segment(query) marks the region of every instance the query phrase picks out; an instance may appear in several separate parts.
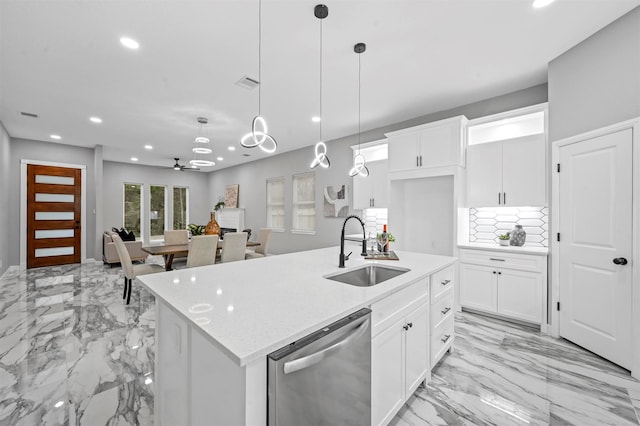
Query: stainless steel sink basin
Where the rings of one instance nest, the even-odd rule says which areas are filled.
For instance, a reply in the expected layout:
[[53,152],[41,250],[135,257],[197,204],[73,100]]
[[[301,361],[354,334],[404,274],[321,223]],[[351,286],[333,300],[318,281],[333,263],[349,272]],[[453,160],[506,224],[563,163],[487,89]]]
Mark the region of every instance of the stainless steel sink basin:
[[344,272],[324,276],[328,279],[356,286],[373,286],[410,271],[410,269],[397,267],[385,266],[377,264],[370,264]]

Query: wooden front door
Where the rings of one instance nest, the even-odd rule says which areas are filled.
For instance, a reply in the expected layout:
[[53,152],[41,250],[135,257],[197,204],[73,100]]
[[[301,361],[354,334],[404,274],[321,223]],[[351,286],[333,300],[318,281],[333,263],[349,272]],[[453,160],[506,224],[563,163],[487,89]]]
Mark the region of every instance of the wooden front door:
[[29,164],[27,168],[27,268],[31,268],[76,263],[81,263],[81,169],[37,165]]
[[632,254],[632,130],[628,129],[565,146],[560,149],[559,205],[560,239],[559,247],[560,279],[560,335],[629,370],[632,364],[632,266],[630,262]]

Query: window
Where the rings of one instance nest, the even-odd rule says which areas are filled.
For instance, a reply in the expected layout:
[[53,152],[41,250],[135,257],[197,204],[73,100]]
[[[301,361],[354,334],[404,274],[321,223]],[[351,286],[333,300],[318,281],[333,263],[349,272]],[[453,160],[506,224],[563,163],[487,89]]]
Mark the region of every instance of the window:
[[173,229],[178,230],[186,229],[189,220],[188,215],[188,188],[182,187],[173,187]]
[[284,231],[284,221],[285,217],[284,210],[284,177],[279,177],[277,178],[273,178],[267,179],[267,188],[266,192],[267,196],[267,227],[275,230]]
[[124,195],[123,226],[128,230],[133,232],[137,239],[141,239],[141,229],[142,193],[142,184],[137,184],[125,183],[123,187]]
[[150,185],[150,206],[149,210],[150,228],[149,226],[150,234],[150,239],[151,241],[164,239],[165,222],[166,186],[160,186]]
[[314,173],[306,173],[293,176],[293,189],[292,212],[293,223],[292,226],[292,232],[301,233],[308,233],[315,234],[315,178]]

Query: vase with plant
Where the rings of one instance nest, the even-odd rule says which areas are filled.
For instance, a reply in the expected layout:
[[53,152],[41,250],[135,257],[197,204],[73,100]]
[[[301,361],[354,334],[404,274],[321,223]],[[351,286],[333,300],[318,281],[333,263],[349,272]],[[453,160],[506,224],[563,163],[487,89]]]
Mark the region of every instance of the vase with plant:
[[193,224],[194,223],[187,225],[187,230],[190,232],[191,236],[198,236],[203,234],[204,233],[205,225],[201,225]]
[[499,235],[498,237],[499,241],[499,244],[502,246],[508,246],[510,242],[510,234],[508,231],[507,233]]

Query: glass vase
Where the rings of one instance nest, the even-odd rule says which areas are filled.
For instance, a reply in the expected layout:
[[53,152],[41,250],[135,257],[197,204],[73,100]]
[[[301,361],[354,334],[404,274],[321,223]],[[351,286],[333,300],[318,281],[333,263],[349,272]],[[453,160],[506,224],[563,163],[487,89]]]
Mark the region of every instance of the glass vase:
[[511,246],[522,246],[525,244],[526,236],[526,232],[522,227],[521,225],[515,225],[513,229],[510,234],[510,239],[509,241]]

